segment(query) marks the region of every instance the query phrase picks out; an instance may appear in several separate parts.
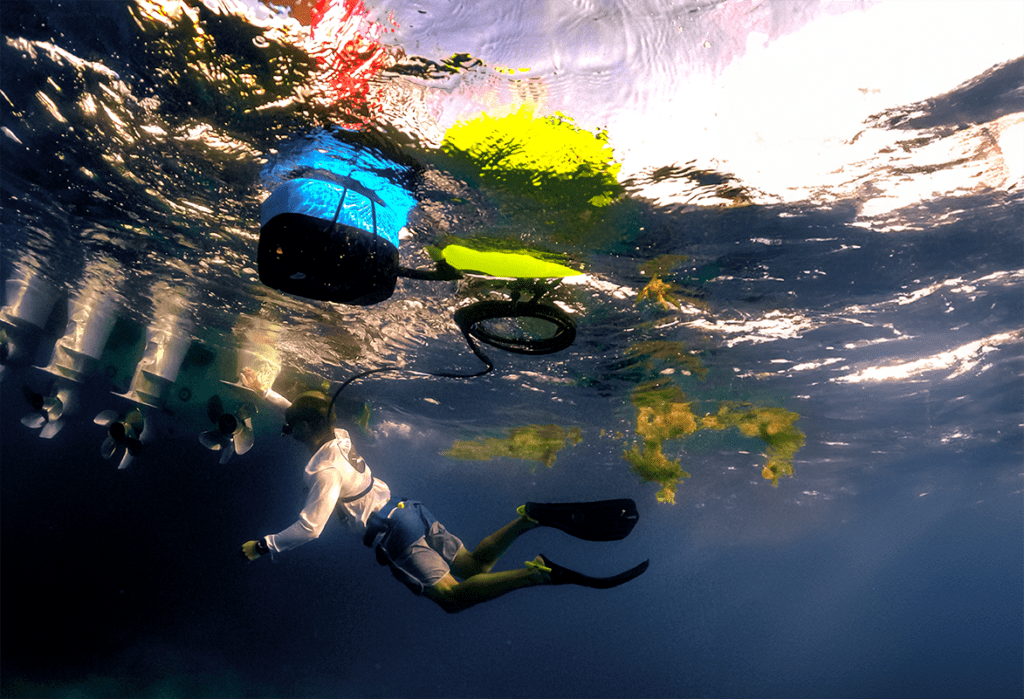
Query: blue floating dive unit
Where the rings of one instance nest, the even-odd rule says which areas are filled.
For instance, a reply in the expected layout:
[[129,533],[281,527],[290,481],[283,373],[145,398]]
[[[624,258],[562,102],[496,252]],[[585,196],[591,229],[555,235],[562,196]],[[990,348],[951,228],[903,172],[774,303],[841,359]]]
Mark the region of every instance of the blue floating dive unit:
[[[320,131],[282,143],[261,174],[262,185],[271,192],[262,205],[257,261],[261,283],[274,289],[303,298],[356,305],[372,305],[393,296],[398,277],[423,280],[460,280],[464,271],[502,280],[512,300],[482,300],[459,309],[453,317],[473,352],[487,367],[474,373],[429,372],[436,377],[467,378],[486,374],[495,367],[474,341],[519,354],[550,354],[571,346],[576,334],[572,317],[554,305],[539,301],[555,280],[580,272],[526,253],[476,251],[458,244],[431,252],[438,268],[428,271],[404,268],[399,266],[399,234],[416,202],[413,196],[417,167],[401,155],[368,140],[366,135]],[[531,329],[509,333],[500,321],[528,319],[552,332],[538,338]],[[402,370],[396,367],[378,367],[351,377],[335,391],[330,408],[344,387],[355,380],[378,372]],[[530,300],[520,300],[525,291]]]
[[416,201],[403,183],[410,171],[375,150],[348,143],[328,134],[320,134],[283,148],[281,156],[264,170],[263,182],[274,189],[262,205],[257,263],[261,282],[280,291],[310,299],[368,306],[390,298],[395,288],[399,267],[399,233]]
[[[392,240],[382,236],[375,225],[368,230],[356,224],[344,209],[345,199],[360,195],[332,182],[302,178],[286,182],[276,189],[263,204],[258,255],[258,268],[261,281],[272,288],[305,298],[359,305],[375,304],[390,297],[396,285],[399,259],[397,233]],[[374,220],[376,202],[367,199]],[[328,211],[329,203],[333,199],[335,211]]]

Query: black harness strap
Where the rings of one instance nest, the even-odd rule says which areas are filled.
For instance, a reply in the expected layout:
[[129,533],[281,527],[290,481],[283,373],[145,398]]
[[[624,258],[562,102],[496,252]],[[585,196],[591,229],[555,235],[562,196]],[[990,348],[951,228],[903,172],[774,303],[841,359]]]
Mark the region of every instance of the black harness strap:
[[338,503],[348,503],[356,501],[362,498],[371,492],[375,482],[375,478],[371,476],[371,479],[369,485],[356,495],[342,498],[339,498]]

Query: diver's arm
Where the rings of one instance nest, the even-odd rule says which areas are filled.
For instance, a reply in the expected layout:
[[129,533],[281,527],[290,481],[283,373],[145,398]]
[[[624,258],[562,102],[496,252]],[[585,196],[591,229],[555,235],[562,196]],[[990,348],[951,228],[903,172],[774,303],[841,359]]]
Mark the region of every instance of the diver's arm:
[[292,404],[286,397],[276,392],[271,388],[266,391],[263,397],[272,405],[282,410],[286,410]]
[[306,503],[296,522],[286,529],[278,533],[264,538],[270,551],[283,552],[318,538],[333,512],[339,497],[341,488],[340,475],[335,468],[325,468],[315,474]]
[[273,390],[271,386],[264,387],[264,383],[260,377],[252,368],[246,367],[241,371],[239,380],[242,385],[258,394],[266,400],[273,406],[282,410],[286,410],[292,404],[287,398]]

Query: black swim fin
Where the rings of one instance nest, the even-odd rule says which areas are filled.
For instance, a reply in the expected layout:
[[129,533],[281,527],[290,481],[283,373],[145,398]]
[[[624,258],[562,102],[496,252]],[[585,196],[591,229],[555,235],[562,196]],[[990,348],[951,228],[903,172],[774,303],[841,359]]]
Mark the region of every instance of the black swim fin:
[[615,499],[602,501],[571,503],[539,503],[529,502],[519,508],[520,514],[524,514],[542,525],[557,528],[575,537],[590,541],[611,541],[623,539],[630,533],[638,521],[639,515],[634,501],[630,499]]
[[[646,560],[637,566],[631,569],[613,576],[605,577],[594,577],[585,575],[554,563],[541,554],[540,557],[544,566],[549,572],[552,585],[571,584],[599,589],[607,589],[621,585],[634,579],[646,571],[649,565],[649,560]],[[527,562],[527,565],[536,566],[534,562]]]

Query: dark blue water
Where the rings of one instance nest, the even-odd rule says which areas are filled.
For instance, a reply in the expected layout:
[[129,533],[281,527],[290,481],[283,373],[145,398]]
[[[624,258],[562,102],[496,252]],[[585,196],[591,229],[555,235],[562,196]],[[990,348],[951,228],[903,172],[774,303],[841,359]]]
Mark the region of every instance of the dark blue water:
[[[1024,689],[1024,519],[1022,513],[1024,206],[1021,201],[1022,70],[1017,3],[953,3],[928,17],[909,3],[814,7],[800,3],[577,5],[506,3],[485,19],[476,7],[409,3],[368,8],[373,20],[393,11],[397,30],[383,39],[400,62],[379,76],[368,103],[318,100],[308,89],[317,71],[297,26],[197,5],[181,15],[159,4],[5,2],[0,3],[2,46],[2,270],[7,280],[2,319],[9,353],[0,376],[0,515],[2,602],[0,691],[4,696],[699,697],[1019,697]],[[330,525],[319,540],[271,560],[240,561],[240,543],[288,527],[301,507],[303,450],[279,436],[280,412],[260,402],[254,449],[223,464],[198,442],[213,393],[235,407],[244,395],[222,383],[253,367],[285,395],[384,365],[472,373],[480,367],[451,318],[454,308],[497,291],[480,282],[400,282],[393,298],[365,309],[288,297],[259,284],[255,257],[264,166],[298,136],[355,118],[423,170],[401,250],[403,264],[424,267],[424,246],[479,238],[543,250],[586,272],[549,292],[578,325],[572,347],[538,358],[487,349],[496,371],[470,381],[377,373],[344,390],[345,410],[369,409],[368,422],[351,430],[361,453],[396,495],[419,499],[470,546],[506,522],[522,502],[632,497],[641,521],[626,541],[591,544],[545,528],[526,534],[507,555],[509,568],[539,554],[599,576],[651,559],[648,573],[617,589],[530,588],[452,617],[397,584],[357,539]],[[623,192],[604,208],[494,180],[438,147],[452,123],[520,104],[569,115],[584,130],[607,128]],[[764,474],[771,442],[730,429],[703,429],[660,446],[690,477],[645,483],[624,455],[645,437],[635,404],[654,380],[699,420],[727,409],[767,411],[803,444],[781,456],[777,487]],[[555,424],[568,436],[545,464],[536,449],[509,458],[454,459],[452,447]],[[149,425],[141,454],[125,470],[99,454],[105,435],[93,416],[141,404]],[[52,438],[20,421],[30,411],[22,387],[47,394],[57,373],[69,405]],[[640,298],[654,275],[672,287],[665,305]],[[38,326],[28,322],[21,281],[37,289]],[[481,63],[448,73],[435,68],[459,52]],[[675,485],[674,505],[657,500],[666,485]]]

